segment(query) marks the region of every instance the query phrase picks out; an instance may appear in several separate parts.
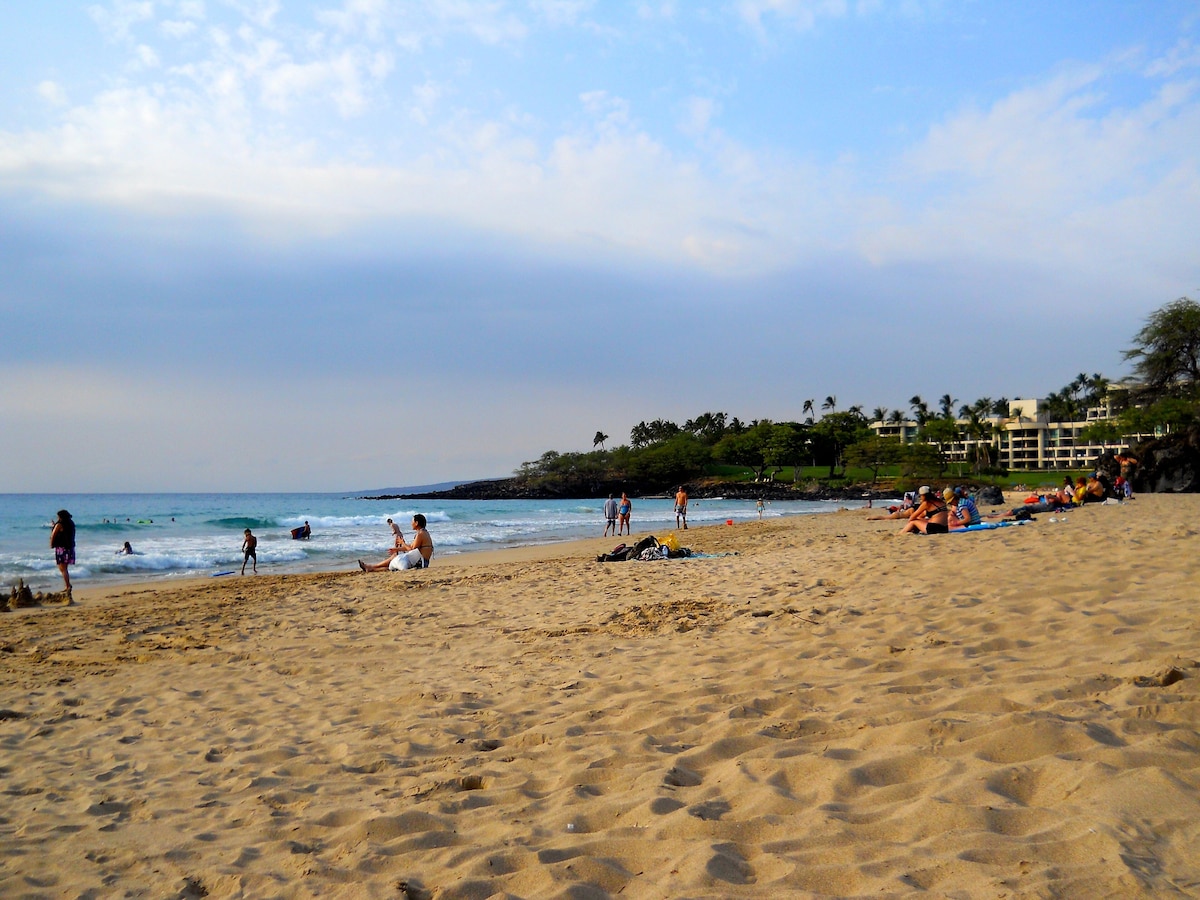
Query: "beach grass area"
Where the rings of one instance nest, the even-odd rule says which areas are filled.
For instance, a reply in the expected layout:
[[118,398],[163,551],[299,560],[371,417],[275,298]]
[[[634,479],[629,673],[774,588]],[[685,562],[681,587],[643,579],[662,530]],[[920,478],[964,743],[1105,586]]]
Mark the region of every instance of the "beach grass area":
[[868,521],[865,509],[689,529],[678,537],[710,558],[599,564],[614,538],[438,558],[428,571],[247,576],[77,591],[74,606],[16,610],[0,616],[0,767],[0,895],[7,897],[640,897],[1113,897],[1197,896],[1200,882],[1200,496],[1144,495],[1131,502],[1042,515],[1027,525],[969,534],[900,536],[900,522]]

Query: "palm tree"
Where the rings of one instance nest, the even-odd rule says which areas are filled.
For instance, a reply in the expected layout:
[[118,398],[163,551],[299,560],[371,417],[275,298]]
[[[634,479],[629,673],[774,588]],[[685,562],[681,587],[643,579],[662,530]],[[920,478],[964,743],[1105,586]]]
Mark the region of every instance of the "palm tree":
[[914,395],[909,401],[914,413],[914,417],[919,425],[923,425],[929,417],[929,408],[925,401],[918,395]]
[[896,410],[892,410],[888,418],[889,423],[898,425],[903,423],[904,417],[903,412],[897,409]]
[[605,443],[609,437],[609,436],[598,430],[594,436],[593,447],[600,446],[603,451]]
[[887,420],[889,410],[886,407],[880,406],[875,408],[872,414],[872,421],[881,423]]
[[802,409],[802,414],[806,416],[810,423],[815,413],[814,408],[814,399],[811,398],[804,401]]
[[831,412],[836,411],[837,399],[835,395],[828,395],[822,405],[822,410],[827,410]]
[[939,405],[943,417],[948,419],[953,417],[953,408],[956,401],[949,393],[942,395],[939,401]]

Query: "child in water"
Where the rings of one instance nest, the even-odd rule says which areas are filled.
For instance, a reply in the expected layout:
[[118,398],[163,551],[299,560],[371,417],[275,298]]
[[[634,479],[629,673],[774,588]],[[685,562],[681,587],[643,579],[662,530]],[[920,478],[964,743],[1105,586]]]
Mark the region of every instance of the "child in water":
[[244,532],[245,538],[242,547],[244,558],[241,573],[244,576],[246,563],[253,558],[253,573],[257,574],[257,562],[256,553],[257,539],[248,527]]

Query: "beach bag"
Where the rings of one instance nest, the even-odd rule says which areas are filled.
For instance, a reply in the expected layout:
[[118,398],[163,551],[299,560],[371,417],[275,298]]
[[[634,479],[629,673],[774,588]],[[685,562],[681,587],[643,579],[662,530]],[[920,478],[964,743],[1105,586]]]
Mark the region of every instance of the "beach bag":
[[673,531],[658,543],[672,551],[678,551],[680,548],[680,544],[677,536]]
[[609,553],[601,554],[596,557],[597,562],[605,562],[624,561],[628,559],[630,550],[626,544],[622,543],[613,548]]
[[658,549],[659,543],[655,536],[650,535],[637,542],[632,549],[632,557],[640,557],[643,552],[648,549]]

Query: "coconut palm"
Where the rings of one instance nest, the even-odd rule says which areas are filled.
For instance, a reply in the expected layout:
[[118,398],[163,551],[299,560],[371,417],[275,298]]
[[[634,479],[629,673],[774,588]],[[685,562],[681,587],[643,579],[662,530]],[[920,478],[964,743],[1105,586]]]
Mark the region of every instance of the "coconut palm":
[[607,440],[608,440],[609,436],[598,430],[594,436],[593,447],[600,446],[603,451],[604,445]]
[[908,401],[914,412],[914,419],[922,426],[929,417],[929,408],[926,402],[918,395],[915,395]]
[[953,418],[953,409],[954,405],[957,401],[948,393],[942,396],[939,401],[939,405],[943,418]]

